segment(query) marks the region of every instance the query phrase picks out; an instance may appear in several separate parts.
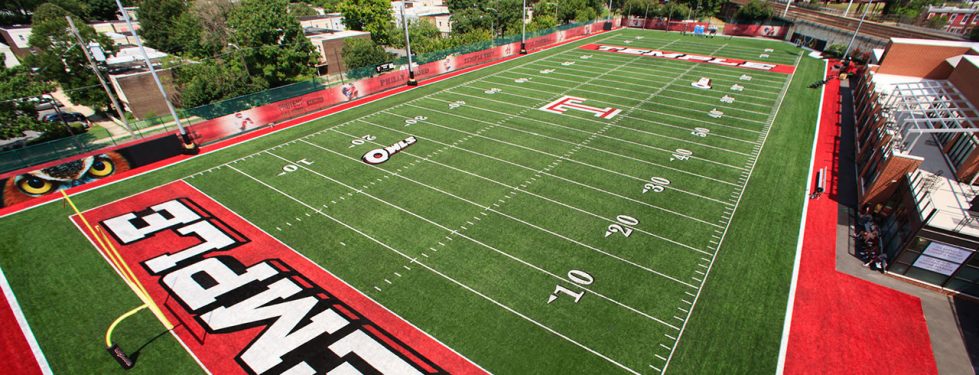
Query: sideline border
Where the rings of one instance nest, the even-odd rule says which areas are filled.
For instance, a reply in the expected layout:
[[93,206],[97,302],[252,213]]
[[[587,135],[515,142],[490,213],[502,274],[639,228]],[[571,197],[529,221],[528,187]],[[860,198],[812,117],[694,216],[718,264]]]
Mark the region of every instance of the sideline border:
[[[581,40],[623,29],[622,27],[608,31],[604,30],[598,30],[590,34],[576,37],[557,43],[525,55],[517,54],[484,64],[462,69],[419,82],[418,86],[404,86],[369,95],[357,100],[347,102],[298,117],[276,125],[270,125],[258,130],[217,142],[213,144],[201,147],[201,152],[196,155],[180,155],[143,166],[106,179],[78,186],[67,190],[67,194],[74,195],[120,182],[198,157],[290,128],[317,120],[321,118],[382,99],[396,94],[432,84],[451,78],[476,71],[519,58],[530,56]],[[42,196],[17,205],[0,208],[0,219],[18,213],[56,201],[60,197],[56,195]],[[172,134],[169,132],[160,134]]]
[[2,269],[0,269],[0,288],[3,292],[3,295],[6,299],[6,306],[0,306],[1,309],[8,307],[16,320],[20,332],[29,347],[38,368],[42,374],[53,374],[49,364],[40,347],[22,311]]
[[[813,175],[817,142],[819,138],[819,134],[823,111],[823,106],[827,87],[823,84],[820,100],[811,152],[810,163],[805,192],[799,230],[789,293],[787,299],[787,306],[784,321],[776,371],[776,375],[783,375],[786,359],[787,350],[797,287],[802,253],[802,249],[807,219],[807,214],[809,202],[809,193],[812,188]],[[824,74],[828,73],[830,68],[829,60],[824,59]]]

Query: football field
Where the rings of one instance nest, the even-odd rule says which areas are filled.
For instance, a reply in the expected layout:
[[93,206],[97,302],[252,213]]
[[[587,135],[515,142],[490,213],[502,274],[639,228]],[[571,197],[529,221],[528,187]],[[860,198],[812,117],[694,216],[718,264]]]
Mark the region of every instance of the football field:
[[[772,373],[776,366],[820,92],[804,87],[823,76],[824,62],[804,56],[805,51],[783,42],[721,37],[712,39],[643,30],[616,30],[424,86],[73,197],[83,211],[179,180],[290,248],[481,369],[495,373]],[[59,202],[0,219],[4,247],[0,262],[42,349],[56,374],[122,371],[100,346],[102,334],[113,319],[138,304],[138,299],[72,223]],[[146,311],[122,323],[115,335],[123,347],[140,354],[134,371],[144,373],[201,371],[192,353]],[[795,67],[787,73],[629,53],[622,48],[671,51]],[[693,86],[704,77],[711,88]]]

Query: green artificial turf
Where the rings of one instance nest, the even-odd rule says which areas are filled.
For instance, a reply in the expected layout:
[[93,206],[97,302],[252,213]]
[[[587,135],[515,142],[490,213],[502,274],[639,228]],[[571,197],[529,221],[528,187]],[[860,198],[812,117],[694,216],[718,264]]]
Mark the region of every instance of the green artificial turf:
[[[820,91],[804,87],[823,76],[823,64],[787,43],[739,38],[706,39],[642,30],[620,30],[425,86],[74,197],[83,210],[179,179],[187,181],[479,365],[494,373],[655,373],[667,366],[670,373],[771,373],[775,368]],[[102,334],[113,319],[138,304],[137,299],[66,217],[69,211],[58,202],[0,219],[0,262],[55,373],[108,373],[121,370],[102,348]],[[129,351],[142,347],[134,373],[193,373],[200,368],[147,312],[125,321],[114,336]],[[756,60],[766,47],[774,49],[767,61],[799,66],[777,115],[772,117],[791,75],[577,49],[588,42]],[[537,109],[564,95],[586,98],[586,105],[623,110],[611,120],[573,109],[559,115]],[[376,168],[358,160],[367,150],[396,143],[410,135],[419,141]],[[566,275],[576,269],[594,277],[577,304],[567,294],[546,303],[557,285],[582,292]],[[639,220],[629,236],[605,232],[622,214]],[[669,180],[662,192],[642,192],[650,178]],[[701,77],[712,78],[714,89],[704,91],[689,86]],[[282,174],[284,166],[302,159],[313,163],[295,172]],[[718,101],[724,94],[737,98],[733,105]],[[719,120],[706,115],[715,108],[725,113]],[[744,85],[745,92],[730,92],[732,84]],[[353,142],[369,134],[373,142]]]

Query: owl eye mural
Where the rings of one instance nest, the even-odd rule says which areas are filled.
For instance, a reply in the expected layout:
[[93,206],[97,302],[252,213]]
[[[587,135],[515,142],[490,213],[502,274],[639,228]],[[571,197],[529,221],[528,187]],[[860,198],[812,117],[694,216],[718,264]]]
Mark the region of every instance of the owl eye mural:
[[117,152],[108,152],[14,176],[6,180],[3,190],[3,205],[8,206],[65,189],[102,179],[130,169],[129,162]]

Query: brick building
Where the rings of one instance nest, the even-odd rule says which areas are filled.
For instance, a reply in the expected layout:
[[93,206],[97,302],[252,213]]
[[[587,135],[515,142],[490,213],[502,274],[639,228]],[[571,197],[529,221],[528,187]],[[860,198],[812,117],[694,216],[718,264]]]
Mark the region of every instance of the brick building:
[[944,16],[949,20],[943,29],[946,31],[964,35],[968,35],[979,23],[979,9],[973,8],[963,8],[948,6],[936,7],[938,6],[929,6],[926,12],[925,19]]
[[979,190],[974,186],[979,176],[979,116],[976,106],[979,101],[979,43],[892,38],[883,52],[877,65],[869,65],[863,69],[853,90],[855,123],[857,184],[860,205],[880,218],[880,247],[890,260],[887,273],[946,289],[979,296],[979,196]]
[[369,32],[349,30],[345,31],[336,31],[324,29],[306,28],[306,38],[310,40],[316,49],[320,56],[318,67],[321,74],[334,74],[347,71],[342,58],[342,49],[347,39],[352,38],[365,38],[370,39],[371,35]]

